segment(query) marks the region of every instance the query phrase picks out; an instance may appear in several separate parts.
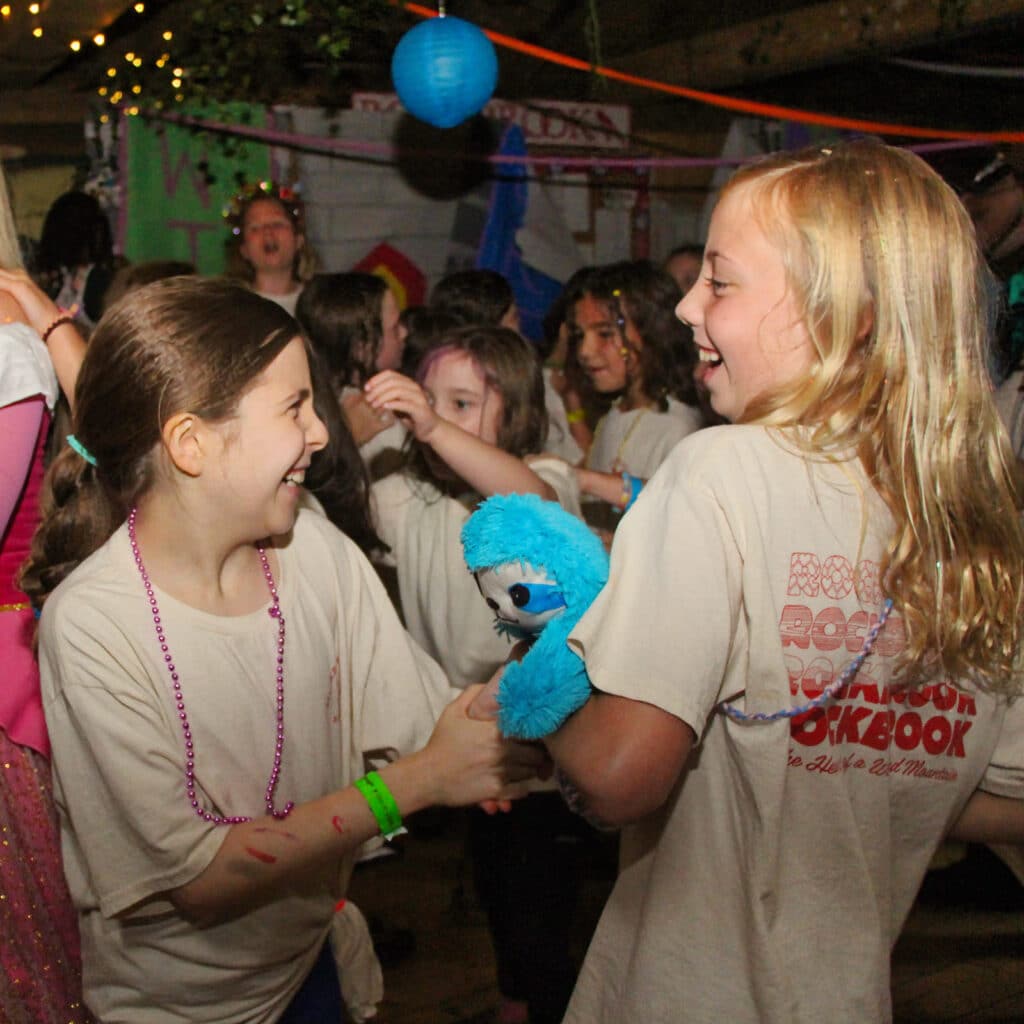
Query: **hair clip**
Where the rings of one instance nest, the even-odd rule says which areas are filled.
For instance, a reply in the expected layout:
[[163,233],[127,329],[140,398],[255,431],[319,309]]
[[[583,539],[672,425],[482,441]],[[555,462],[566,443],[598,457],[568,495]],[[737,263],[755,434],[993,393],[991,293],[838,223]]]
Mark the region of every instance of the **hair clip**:
[[616,288],[612,291],[612,298],[609,304],[615,319],[616,324],[624,339],[625,338],[626,328],[626,319],[620,302],[622,294],[620,289]]

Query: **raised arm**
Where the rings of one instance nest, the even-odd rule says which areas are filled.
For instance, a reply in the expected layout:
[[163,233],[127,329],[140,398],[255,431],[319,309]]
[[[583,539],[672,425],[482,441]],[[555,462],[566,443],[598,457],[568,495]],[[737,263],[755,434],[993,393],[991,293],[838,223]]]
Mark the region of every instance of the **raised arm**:
[[57,305],[35,283],[24,270],[0,270],[0,292],[3,302],[0,314],[27,324],[37,331],[45,342],[61,388],[73,410],[75,382],[85,353],[86,343],[70,316],[61,322],[64,315]]
[[391,411],[404,420],[418,440],[428,445],[467,484],[482,495],[513,493],[533,493],[548,500],[556,500],[555,491],[520,458],[502,450],[438,415],[424,390],[416,381],[394,371],[385,371],[372,378],[366,385],[367,400],[374,409]]

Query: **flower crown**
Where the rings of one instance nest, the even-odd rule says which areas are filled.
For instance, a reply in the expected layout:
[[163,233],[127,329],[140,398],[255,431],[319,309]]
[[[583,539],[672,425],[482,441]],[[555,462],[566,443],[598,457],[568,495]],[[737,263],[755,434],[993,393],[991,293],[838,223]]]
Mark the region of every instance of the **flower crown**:
[[241,234],[245,211],[252,202],[258,199],[276,199],[285,209],[296,226],[301,229],[303,216],[303,206],[296,186],[280,184],[272,180],[263,180],[245,184],[229,201],[222,210],[222,215],[231,228],[232,234],[236,236]]

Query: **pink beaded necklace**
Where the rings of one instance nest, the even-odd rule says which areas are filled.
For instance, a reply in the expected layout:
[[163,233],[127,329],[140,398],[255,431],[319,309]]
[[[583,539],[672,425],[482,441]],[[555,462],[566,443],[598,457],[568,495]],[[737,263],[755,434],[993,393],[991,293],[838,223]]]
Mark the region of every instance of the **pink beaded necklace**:
[[[141,577],[151,610],[157,640],[171,678],[175,701],[184,736],[186,789],[189,802],[199,817],[213,824],[239,824],[253,820],[245,816],[220,816],[212,813],[201,806],[196,795],[194,766],[195,762],[194,743],[187,715],[180,681],[163,628],[158,605],[150,579],[143,563],[136,536],[137,509],[133,506],[129,513],[127,525],[132,553]],[[288,816],[295,805],[291,800],[280,810],[275,808],[274,795],[280,771],[284,738],[284,677],[285,621],[280,605],[279,596],[264,548],[260,545],[257,549],[272,601],[269,615],[277,621],[276,666],[276,733],[273,763],[265,792],[265,803],[268,811],[274,818],[282,819]]]

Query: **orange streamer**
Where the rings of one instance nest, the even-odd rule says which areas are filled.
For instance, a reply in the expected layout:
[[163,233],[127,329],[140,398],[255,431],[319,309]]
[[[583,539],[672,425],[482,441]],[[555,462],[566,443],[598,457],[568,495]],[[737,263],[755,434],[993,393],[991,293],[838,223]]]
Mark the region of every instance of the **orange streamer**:
[[[829,127],[857,132],[918,138],[1011,143],[1024,143],[1024,132],[967,132],[842,117],[771,104],[739,99],[667,83],[619,71],[528,43],[492,30],[480,28],[494,44],[543,60],[572,69],[600,75],[611,80],[676,96],[741,113],[768,118]],[[416,3],[391,0],[411,13],[424,18],[438,17],[438,11]]]

